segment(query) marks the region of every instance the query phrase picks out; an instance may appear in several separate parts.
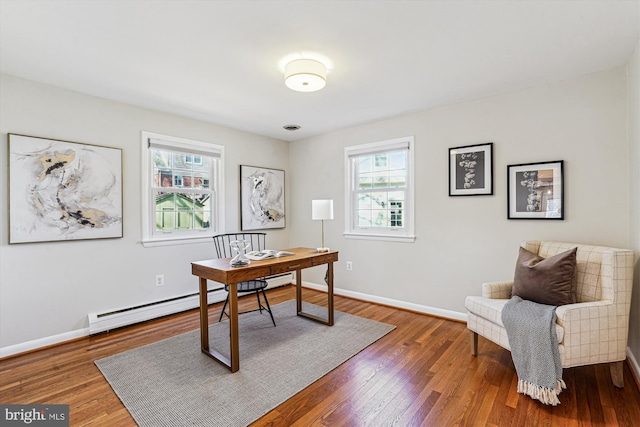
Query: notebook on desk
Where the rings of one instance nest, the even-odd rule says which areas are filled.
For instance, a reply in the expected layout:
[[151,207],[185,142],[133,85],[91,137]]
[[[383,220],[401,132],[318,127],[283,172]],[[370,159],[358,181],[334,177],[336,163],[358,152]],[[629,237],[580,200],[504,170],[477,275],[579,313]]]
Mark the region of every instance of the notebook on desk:
[[263,260],[273,258],[278,258],[280,257],[294,255],[292,252],[272,250],[264,250],[260,251],[253,251],[246,253],[246,257],[252,260]]

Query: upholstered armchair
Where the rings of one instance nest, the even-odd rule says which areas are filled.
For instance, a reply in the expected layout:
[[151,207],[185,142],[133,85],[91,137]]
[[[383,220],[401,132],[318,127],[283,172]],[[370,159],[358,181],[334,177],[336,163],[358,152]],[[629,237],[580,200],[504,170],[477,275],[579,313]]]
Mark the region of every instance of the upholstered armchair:
[[[520,246],[544,259],[577,247],[576,260],[576,273],[573,281],[576,303],[558,306],[556,310],[557,319],[556,330],[562,367],[566,368],[590,364],[609,363],[612,380],[615,386],[623,388],[623,363],[625,359],[629,329],[629,316],[633,277],[633,252],[629,250],[569,243],[529,241]],[[468,328],[471,334],[471,350],[473,355],[477,356],[478,334],[510,351],[507,334],[501,319],[501,310],[511,297],[513,281],[482,283],[482,296],[467,296],[465,303],[468,313]]]

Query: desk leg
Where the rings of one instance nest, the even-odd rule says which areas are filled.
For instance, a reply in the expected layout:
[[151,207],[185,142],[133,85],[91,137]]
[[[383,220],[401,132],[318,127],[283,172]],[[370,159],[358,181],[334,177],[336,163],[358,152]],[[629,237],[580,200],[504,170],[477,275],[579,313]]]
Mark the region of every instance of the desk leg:
[[208,308],[207,285],[207,279],[200,277],[199,282],[200,322],[201,352],[227,367],[233,372],[239,371],[239,345],[238,312],[237,284],[229,284],[229,290],[230,330],[230,360],[214,349],[210,348],[208,325]]
[[297,315],[303,317],[307,318],[329,326],[334,326],[334,297],[333,274],[333,263],[327,263],[327,279],[326,281],[328,286],[327,313],[327,318],[325,319],[302,311],[302,289],[301,270],[296,270],[296,295]]
[[230,345],[231,367],[230,365],[231,372],[235,372],[239,370],[239,338],[238,315],[238,302],[237,283],[229,284],[229,299],[230,321]]
[[208,319],[208,307],[207,284],[207,279],[200,277],[199,280],[199,289],[200,311],[200,327],[201,345],[202,352],[209,353],[209,342]]
[[302,289],[301,270],[299,269],[297,270],[296,271],[296,302],[297,312],[298,314],[302,312]]
[[334,325],[334,271],[333,267],[334,267],[333,263],[327,263],[328,273],[328,321],[327,325],[332,326]]

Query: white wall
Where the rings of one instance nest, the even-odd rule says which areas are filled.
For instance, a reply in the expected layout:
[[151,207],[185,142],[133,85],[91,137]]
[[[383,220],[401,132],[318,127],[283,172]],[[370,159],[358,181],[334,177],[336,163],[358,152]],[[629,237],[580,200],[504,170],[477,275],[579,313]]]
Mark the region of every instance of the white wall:
[[636,253],[636,259],[634,279],[634,287],[632,293],[632,299],[630,325],[629,346],[635,359],[636,374],[640,379],[640,261],[638,257],[640,253],[640,40],[629,61],[627,74],[628,94],[628,127],[629,149],[630,189],[629,197],[631,204],[630,217],[631,247]]
[[[290,151],[291,189],[292,245],[319,246],[320,224],[311,221],[311,199],[334,198],[335,220],[325,222],[326,244],[340,251],[340,261],[336,268],[336,287],[352,292],[463,313],[465,296],[480,294],[482,282],[512,278],[519,242],[530,239],[555,240],[621,247],[630,247],[629,168],[626,123],[626,68],[620,68],[544,86],[375,122],[292,143]],[[344,170],[343,147],[399,137],[415,135],[417,239],[413,244],[344,239]],[[507,220],[506,165],[553,160],[565,160],[565,221]],[[495,153],[495,196],[448,197],[448,148],[453,147],[493,141]],[[322,283],[322,271],[317,270],[303,279]],[[345,263],[353,261],[353,271],[346,271]]]
[[[215,257],[213,243],[147,248],[141,247],[141,160],[140,135],[142,130],[223,145],[226,151],[226,231],[238,231],[239,163],[288,170],[288,143],[227,128],[135,107],[3,75],[0,79],[0,174],[1,178],[0,193],[0,349],[50,337],[72,337],[86,332],[88,313],[135,305],[195,292],[198,288],[197,278],[191,275],[190,261]],[[8,245],[7,230],[7,133],[13,133],[123,148],[124,165],[124,238],[120,239]],[[288,246],[288,229],[269,231],[268,242],[275,247]],[[164,274],[166,284],[162,287],[155,287],[155,274]]]

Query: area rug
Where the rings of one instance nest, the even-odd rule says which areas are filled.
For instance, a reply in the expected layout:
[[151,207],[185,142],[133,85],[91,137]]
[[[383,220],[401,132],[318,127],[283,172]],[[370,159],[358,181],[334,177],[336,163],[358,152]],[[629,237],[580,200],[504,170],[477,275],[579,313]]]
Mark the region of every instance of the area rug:
[[[295,299],[271,307],[278,327],[274,328],[268,315],[255,312],[241,315],[239,319],[240,353],[240,370],[234,373],[200,352],[200,338],[197,330],[99,360],[95,363],[139,426],[246,426],[271,410],[391,331],[395,326],[336,311],[334,326],[329,327],[296,315]],[[210,325],[210,344],[228,357],[229,340],[228,322]],[[326,309],[305,303],[303,310],[326,318]]]

